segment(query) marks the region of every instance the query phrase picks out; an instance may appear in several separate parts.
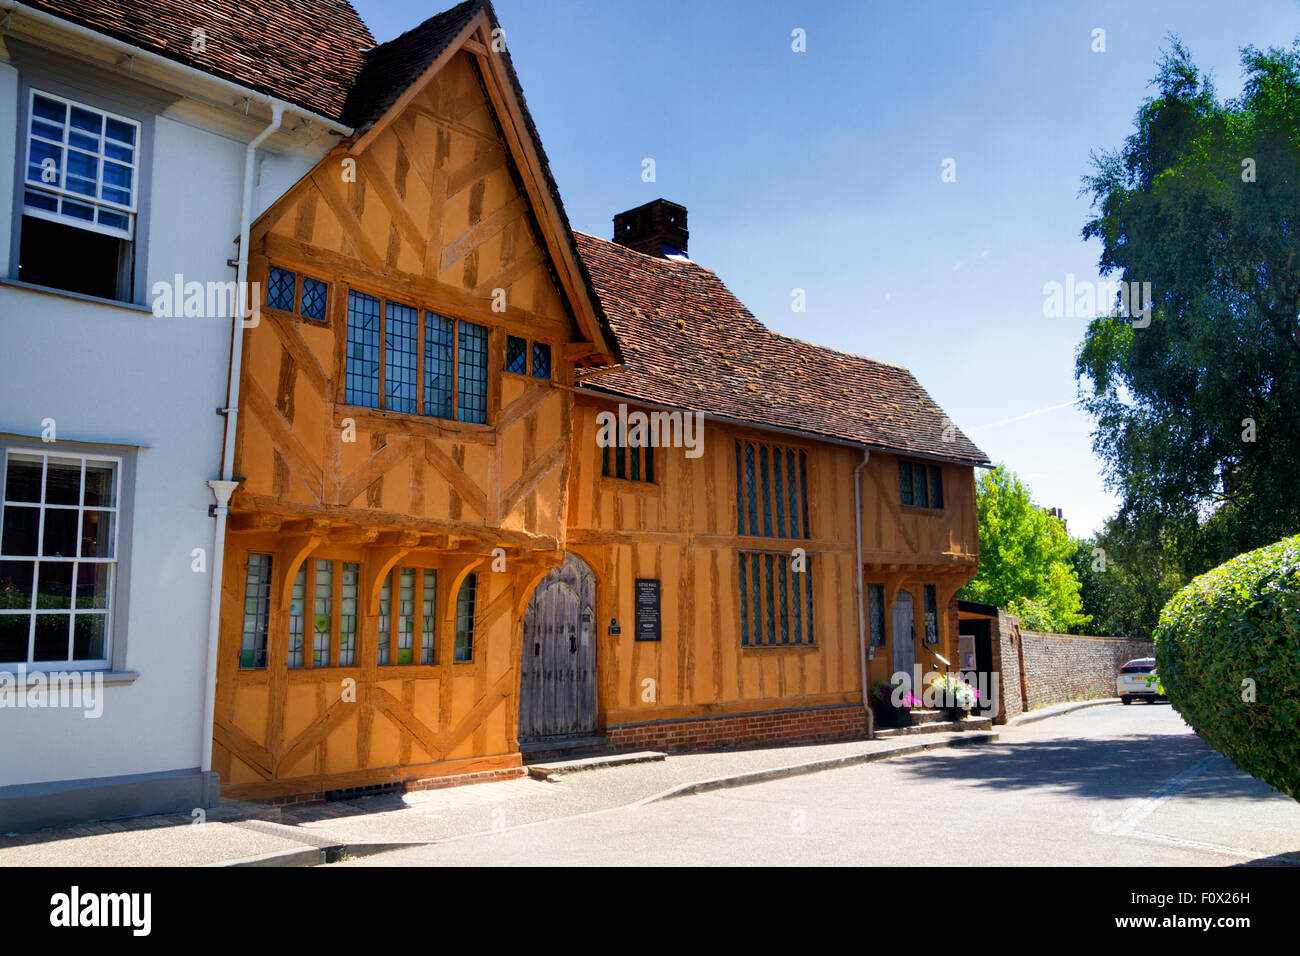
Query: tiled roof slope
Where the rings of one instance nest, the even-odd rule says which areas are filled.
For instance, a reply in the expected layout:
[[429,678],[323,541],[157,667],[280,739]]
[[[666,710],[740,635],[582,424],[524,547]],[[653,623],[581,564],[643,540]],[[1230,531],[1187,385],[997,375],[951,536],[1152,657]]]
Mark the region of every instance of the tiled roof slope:
[[[362,65],[362,53],[375,45],[373,36],[347,0],[137,0],[25,0],[27,5],[182,63],[303,107],[342,123],[346,95]],[[205,52],[193,50],[194,29],[204,30]]]
[[345,111],[346,121],[358,130],[380,118],[444,50],[481,8],[476,0],[466,1],[431,18],[394,39],[377,46],[365,55],[363,66],[348,96]]
[[957,429],[945,443],[946,415],[906,369],[825,348],[775,333],[763,326],[710,270],[689,262],[652,257],[580,232],[575,235],[606,312],[620,340],[627,369],[593,376],[586,388],[649,403],[685,409],[761,425],[793,429],[888,450],[932,456],[975,464],[988,464],[988,457]]

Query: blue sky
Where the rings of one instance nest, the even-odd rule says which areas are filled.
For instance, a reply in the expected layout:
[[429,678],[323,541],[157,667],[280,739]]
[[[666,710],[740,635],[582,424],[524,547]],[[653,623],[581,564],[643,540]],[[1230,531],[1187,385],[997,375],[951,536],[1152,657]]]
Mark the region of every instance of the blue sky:
[[[1276,0],[1246,3],[876,2],[628,2],[624,0],[498,0],[495,7],[574,228],[609,238],[613,214],[661,196],[688,206],[691,258],[715,271],[764,323],[785,334],[908,367],[941,406],[996,461],[1003,461],[1027,481],[1040,505],[1063,508],[1072,534],[1090,534],[1116,507],[1091,450],[1091,421],[1074,407],[1073,357],[1087,322],[1082,318],[1044,318],[1044,284],[1097,278],[1098,244],[1080,240],[1089,202],[1077,193],[1092,150],[1116,148],[1129,133],[1168,33],[1177,33],[1224,96],[1240,93],[1240,46],[1288,46],[1300,32],[1300,4]],[[452,4],[408,0],[353,0],[378,40],[385,41]],[[807,312],[791,310],[794,288],[806,289]],[[642,159],[655,159],[657,181],[642,182]],[[807,52],[791,51],[791,32],[805,30]],[[956,182],[941,182],[942,162],[956,160]],[[1091,51],[1096,28],[1105,29],[1105,53]]]

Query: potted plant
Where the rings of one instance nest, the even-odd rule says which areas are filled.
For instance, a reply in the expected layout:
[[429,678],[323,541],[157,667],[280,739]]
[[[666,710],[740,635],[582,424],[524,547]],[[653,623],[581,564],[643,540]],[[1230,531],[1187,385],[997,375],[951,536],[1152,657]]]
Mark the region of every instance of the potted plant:
[[899,685],[883,681],[875,683],[871,700],[877,725],[885,728],[904,727],[912,725],[911,710],[920,706],[920,702],[910,692],[895,694]]
[[953,721],[961,721],[977,705],[979,696],[978,690],[969,683],[958,679],[949,674],[935,678],[930,684],[938,704],[950,711],[950,716]]

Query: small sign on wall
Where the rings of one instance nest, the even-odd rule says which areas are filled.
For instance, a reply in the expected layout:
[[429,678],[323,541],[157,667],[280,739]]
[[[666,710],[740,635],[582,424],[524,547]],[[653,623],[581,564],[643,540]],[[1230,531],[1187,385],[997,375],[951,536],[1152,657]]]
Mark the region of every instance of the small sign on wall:
[[635,640],[640,641],[661,641],[661,615],[660,580],[639,578],[634,581],[635,591]]

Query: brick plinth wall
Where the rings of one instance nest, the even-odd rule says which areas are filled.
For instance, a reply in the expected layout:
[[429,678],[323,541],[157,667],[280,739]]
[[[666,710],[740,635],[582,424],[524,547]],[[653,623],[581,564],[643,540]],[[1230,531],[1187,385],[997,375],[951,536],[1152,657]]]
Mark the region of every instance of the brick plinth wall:
[[608,743],[614,747],[639,750],[646,749],[677,751],[719,748],[736,745],[839,740],[865,738],[867,731],[866,717],[861,704],[784,710],[735,715],[720,715],[607,726],[605,733]]

